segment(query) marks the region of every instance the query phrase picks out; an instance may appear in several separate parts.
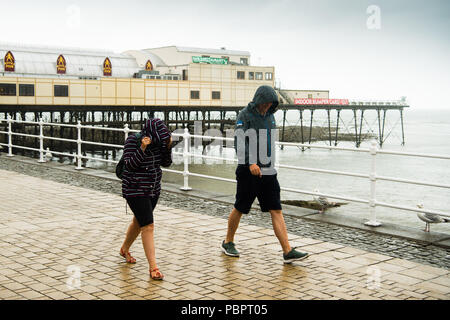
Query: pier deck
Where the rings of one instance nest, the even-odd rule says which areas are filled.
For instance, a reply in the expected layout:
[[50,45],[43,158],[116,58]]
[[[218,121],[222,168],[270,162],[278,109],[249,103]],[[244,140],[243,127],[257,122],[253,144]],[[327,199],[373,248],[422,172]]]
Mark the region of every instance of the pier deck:
[[[218,249],[226,231],[226,220],[196,212],[159,205],[155,213],[155,237],[159,267],[166,276],[163,282],[151,281],[148,272],[148,267],[139,236],[131,250],[137,261],[136,265],[126,265],[118,254],[131,215],[125,215],[125,202],[120,196],[28,176],[10,171],[0,170],[0,195],[2,223],[0,227],[0,299],[403,299],[450,299],[450,270],[440,268],[316,239],[290,234],[291,244],[311,254],[307,260],[283,266],[280,247],[271,229],[242,223],[235,239],[242,256],[238,259],[225,256]],[[74,279],[74,270],[80,270],[79,287]]]
[[[31,116],[36,123],[46,113],[51,114],[43,121],[56,122],[64,122],[74,124],[79,120],[84,124],[118,127],[122,127],[125,123],[139,125],[143,122],[143,119],[156,116],[162,119],[173,128],[193,127],[195,121],[201,121],[203,128],[209,128],[213,125],[219,126],[223,133],[225,126],[233,127],[238,113],[244,106],[121,106],[93,105],[67,105],[63,106],[49,105],[0,105],[0,114],[6,119],[9,114],[13,120],[19,117],[23,120]],[[330,145],[337,146],[342,131],[352,134],[356,147],[360,146],[368,132],[376,133],[378,143],[381,148],[391,133],[386,131],[386,123],[392,112],[398,113],[401,129],[401,145],[405,144],[403,108],[409,108],[407,104],[367,103],[341,105],[327,104],[312,104],[308,105],[288,104],[280,104],[277,112],[282,113],[282,120],[278,125],[281,141],[288,141],[284,139],[289,135],[297,142],[312,144],[312,136],[314,117],[319,112],[326,112],[327,124],[323,127],[325,135],[323,139]],[[300,128],[299,133],[293,133],[292,128],[288,128],[287,115],[288,111],[298,112],[294,126]],[[377,123],[377,128],[367,128],[367,121],[364,117],[371,113],[376,113]],[[351,123],[347,124],[342,121],[342,116],[350,113],[352,117]]]

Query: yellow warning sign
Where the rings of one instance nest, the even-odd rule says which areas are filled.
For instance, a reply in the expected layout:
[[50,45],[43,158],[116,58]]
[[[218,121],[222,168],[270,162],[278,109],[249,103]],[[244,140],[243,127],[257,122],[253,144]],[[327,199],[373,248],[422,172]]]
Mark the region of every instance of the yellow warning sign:
[[112,74],[112,65],[110,60],[107,56],[107,58],[105,58],[103,65],[103,75],[106,76],[111,76]]
[[145,70],[147,71],[151,71],[153,70],[153,66],[150,60],[148,60],[145,65]]
[[14,72],[15,70],[15,59],[11,51],[8,51],[5,56],[4,59],[4,67],[5,71],[9,71]]
[[65,74],[66,72],[66,61],[62,54],[58,56],[56,64],[57,68],[57,73],[60,74]]

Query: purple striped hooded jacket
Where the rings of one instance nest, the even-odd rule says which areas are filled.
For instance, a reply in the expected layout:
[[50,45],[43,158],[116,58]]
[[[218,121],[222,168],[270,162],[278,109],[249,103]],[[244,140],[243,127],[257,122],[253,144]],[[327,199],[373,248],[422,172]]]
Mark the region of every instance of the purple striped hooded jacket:
[[160,166],[167,167],[171,165],[172,161],[172,154],[171,149],[166,148],[171,136],[170,132],[162,120],[155,118],[147,119],[141,132],[142,137],[147,136],[151,138],[152,142],[143,152],[134,133],[128,137],[125,143],[124,150],[124,170],[122,180],[122,195],[124,198],[135,197],[154,197],[160,195],[162,172]]

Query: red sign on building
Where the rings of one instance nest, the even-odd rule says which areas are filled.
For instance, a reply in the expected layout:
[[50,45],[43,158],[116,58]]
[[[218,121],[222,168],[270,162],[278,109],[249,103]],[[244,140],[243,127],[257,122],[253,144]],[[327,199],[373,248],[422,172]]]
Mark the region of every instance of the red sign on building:
[[348,99],[312,99],[302,98],[298,98],[294,100],[294,104],[299,105],[348,105],[349,103]]
[[15,59],[11,51],[8,51],[5,56],[4,59],[4,67],[5,71],[15,72]]
[[107,58],[105,58],[103,65],[103,75],[106,76],[111,76],[112,74],[112,65],[110,60],[107,56]]

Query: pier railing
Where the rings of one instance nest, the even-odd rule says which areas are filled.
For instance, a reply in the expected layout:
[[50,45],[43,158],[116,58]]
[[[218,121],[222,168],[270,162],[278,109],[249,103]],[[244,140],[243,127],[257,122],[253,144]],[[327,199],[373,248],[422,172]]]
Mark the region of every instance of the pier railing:
[[[101,161],[115,164],[119,161],[87,156],[82,154],[82,145],[94,145],[112,148],[123,149],[123,145],[109,144],[83,140],[82,129],[108,130],[123,133],[125,140],[131,132],[138,132],[138,130],[131,130],[126,123],[123,128],[112,128],[82,125],[78,120],[78,124],[48,123],[41,120],[37,122],[13,120],[9,116],[7,120],[0,120],[7,123],[7,131],[0,131],[0,134],[8,135],[8,143],[0,143],[0,145],[8,148],[7,156],[13,157],[13,148],[39,152],[39,162],[46,162],[44,154],[48,153],[75,158],[77,171],[85,168],[81,165],[83,160]],[[353,177],[370,180],[370,197],[366,199],[336,194],[328,194],[281,186],[281,190],[289,192],[318,196],[365,204],[369,206],[371,219],[364,224],[375,227],[381,225],[376,216],[376,207],[384,207],[398,209],[413,212],[430,213],[449,218],[450,214],[440,211],[424,209],[380,201],[376,199],[377,181],[387,181],[410,185],[419,185],[439,188],[450,189],[450,184],[445,184],[378,175],[376,169],[377,158],[381,155],[392,155],[404,157],[417,157],[450,160],[450,155],[429,154],[382,150],[378,148],[377,141],[372,141],[369,149],[326,146],[276,141],[277,146],[290,146],[351,152],[367,153],[371,163],[371,169],[366,174],[305,167],[280,164],[277,160],[274,167],[318,173]],[[237,180],[215,176],[189,172],[190,159],[197,157],[208,159],[237,162],[237,158],[227,158],[193,153],[191,149],[191,139],[233,141],[233,138],[190,134],[187,128],[181,133],[172,133],[176,139],[182,138],[183,152],[172,151],[174,155],[181,155],[183,160],[183,171],[163,168],[163,171],[183,175],[183,185],[179,188],[186,191],[191,190],[189,183],[189,177],[196,177],[233,183]],[[58,137],[44,136],[44,126],[56,126],[77,128],[77,139],[67,139]],[[78,148],[76,154],[55,151],[48,148],[44,149],[44,140],[53,140],[76,143]],[[12,136],[19,136],[35,138],[39,138],[39,148],[34,148],[12,144]],[[19,123],[39,126],[39,135],[34,135],[12,131],[12,123]]]

